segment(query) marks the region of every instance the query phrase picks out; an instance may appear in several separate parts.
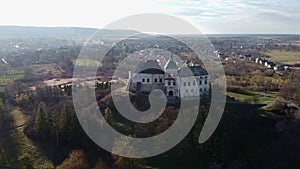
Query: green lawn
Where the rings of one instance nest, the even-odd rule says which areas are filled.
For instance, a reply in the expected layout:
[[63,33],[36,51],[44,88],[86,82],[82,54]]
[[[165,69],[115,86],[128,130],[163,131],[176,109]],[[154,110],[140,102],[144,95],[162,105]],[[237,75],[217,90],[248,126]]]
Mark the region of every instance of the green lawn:
[[265,54],[271,57],[267,59],[277,62],[284,63],[291,63],[289,64],[295,63],[299,63],[300,61],[300,52],[281,50],[283,51],[278,50],[274,50],[264,53]]
[[258,103],[273,102],[275,101],[277,94],[276,92],[266,93],[261,93],[250,91],[242,91],[238,93],[232,92],[227,92],[227,95],[232,98],[240,102],[254,102]]

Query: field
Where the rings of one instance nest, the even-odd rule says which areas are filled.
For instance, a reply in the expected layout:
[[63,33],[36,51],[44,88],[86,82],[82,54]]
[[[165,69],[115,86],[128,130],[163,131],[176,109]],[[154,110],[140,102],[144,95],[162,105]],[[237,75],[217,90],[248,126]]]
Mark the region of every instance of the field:
[[53,63],[49,64],[34,64],[30,65],[31,70],[34,75],[47,75],[51,74],[56,75],[60,75],[60,74],[65,72],[64,70],[55,64]]
[[[20,165],[34,168],[39,168],[43,169],[54,168],[52,162],[47,160],[47,158],[42,154],[37,145],[36,145],[28,138],[24,135],[22,126],[21,127],[6,131],[0,133],[0,168],[5,167],[20,168]],[[26,123],[27,120],[20,109],[16,108],[11,113],[13,116],[14,122],[14,126],[19,126]],[[28,163],[32,164],[31,166],[25,165]]]
[[96,60],[88,59],[78,58],[80,59],[73,60],[74,65],[78,66],[91,67],[102,67],[102,63]]
[[238,93],[232,92],[227,92],[227,95],[232,98],[240,102],[260,103],[267,103],[274,102],[276,98],[277,93],[276,92],[272,93],[261,93],[249,91],[243,91]]
[[294,51],[289,51],[281,50],[283,51],[277,50],[274,50],[270,51],[263,54],[270,56],[269,60],[285,64],[291,64],[300,63],[300,52]]
[[278,45],[286,45],[286,46],[291,44],[292,45],[296,46],[300,46],[300,41],[292,41],[289,43],[278,43]]
[[18,79],[20,79],[25,75],[23,74],[16,74],[12,75],[1,75],[0,78],[0,85],[5,85],[10,83]]

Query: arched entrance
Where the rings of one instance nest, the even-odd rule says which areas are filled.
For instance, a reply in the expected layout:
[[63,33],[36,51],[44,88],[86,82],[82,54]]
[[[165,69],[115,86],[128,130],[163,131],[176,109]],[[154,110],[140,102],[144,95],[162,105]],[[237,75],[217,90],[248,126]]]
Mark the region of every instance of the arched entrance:
[[174,92],[173,91],[169,91],[168,94],[168,96],[173,96],[174,94]]

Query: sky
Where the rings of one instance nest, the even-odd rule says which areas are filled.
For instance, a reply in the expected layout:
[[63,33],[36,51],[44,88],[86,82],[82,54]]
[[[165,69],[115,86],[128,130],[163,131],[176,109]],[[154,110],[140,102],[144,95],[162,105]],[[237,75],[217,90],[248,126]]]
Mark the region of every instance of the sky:
[[6,0],[1,2],[0,17],[0,25],[40,26],[63,27],[73,26],[78,27],[102,28],[108,24],[124,17],[144,13],[157,13],[166,14],[178,17],[187,21],[196,26],[202,32],[206,34],[238,34],[259,33],[282,34],[300,34],[300,0],[146,0],[67,0]]

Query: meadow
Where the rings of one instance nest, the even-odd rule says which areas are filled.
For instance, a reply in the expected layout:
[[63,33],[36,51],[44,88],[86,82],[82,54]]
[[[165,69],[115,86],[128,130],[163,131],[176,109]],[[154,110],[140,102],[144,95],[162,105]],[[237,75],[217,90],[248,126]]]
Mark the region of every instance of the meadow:
[[291,64],[300,63],[300,52],[298,51],[294,51],[278,50],[272,50],[263,54],[269,56],[268,60],[275,61],[273,62],[278,62],[284,64]]

